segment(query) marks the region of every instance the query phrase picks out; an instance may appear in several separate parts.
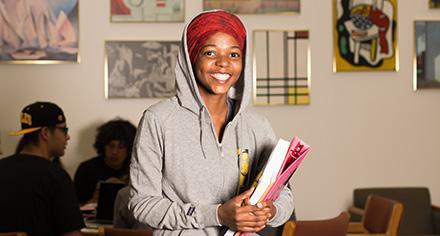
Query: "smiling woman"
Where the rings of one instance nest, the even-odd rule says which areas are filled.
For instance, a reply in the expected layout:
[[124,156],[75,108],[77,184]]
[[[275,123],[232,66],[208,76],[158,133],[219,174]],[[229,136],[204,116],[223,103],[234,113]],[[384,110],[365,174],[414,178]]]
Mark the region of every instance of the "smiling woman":
[[195,74],[197,78],[198,87],[202,97],[205,100],[209,100],[211,96],[219,95],[227,99],[227,92],[232,85],[238,80],[242,70],[242,51],[238,45],[237,41],[231,35],[220,32],[214,35],[208,39],[200,51],[196,58],[195,65]]
[[252,192],[250,185],[258,171],[257,167],[266,161],[277,140],[273,131],[265,118],[246,109],[251,93],[251,80],[246,45],[246,29],[238,17],[225,11],[217,10],[204,12],[195,17],[184,30],[176,67],[176,96],[149,107],[142,117],[134,146],[130,169],[130,197],[129,207],[139,222],[150,226],[156,230],[158,235],[221,235],[228,228],[244,232],[258,232],[267,226],[277,226],[285,222],[292,214],[293,206],[291,191],[286,187],[275,202],[267,201],[256,206],[248,204],[242,205],[243,200],[248,199]]
[[221,139],[225,122],[226,122],[228,109],[227,104],[227,93],[229,90],[238,80],[242,70],[242,51],[234,37],[225,33],[220,32],[211,36],[206,42],[196,57],[194,65],[194,73],[197,79],[196,80],[200,95],[206,104],[212,118],[218,139]]

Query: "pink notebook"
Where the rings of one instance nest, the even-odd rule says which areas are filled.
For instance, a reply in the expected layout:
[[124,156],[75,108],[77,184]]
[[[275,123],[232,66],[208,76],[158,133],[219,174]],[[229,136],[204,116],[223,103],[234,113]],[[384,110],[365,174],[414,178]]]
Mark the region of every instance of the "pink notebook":
[[283,188],[284,188],[299,166],[302,162],[309,151],[310,147],[297,137],[294,137],[290,144],[289,149],[279,172],[278,173],[275,183],[271,186],[267,193],[260,201],[270,200],[275,201],[278,197]]

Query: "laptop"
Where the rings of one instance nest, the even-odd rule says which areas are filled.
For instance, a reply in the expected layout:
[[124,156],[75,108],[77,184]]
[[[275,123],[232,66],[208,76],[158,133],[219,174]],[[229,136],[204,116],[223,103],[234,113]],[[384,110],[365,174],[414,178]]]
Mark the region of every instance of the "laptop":
[[118,191],[122,188],[126,186],[125,184],[121,183],[117,183],[101,182],[99,188],[99,193],[97,206],[96,211],[96,217],[93,219],[86,219],[86,225],[94,226],[96,223],[98,227],[100,224],[104,225],[109,224],[110,226],[113,222],[114,205],[117,195]]

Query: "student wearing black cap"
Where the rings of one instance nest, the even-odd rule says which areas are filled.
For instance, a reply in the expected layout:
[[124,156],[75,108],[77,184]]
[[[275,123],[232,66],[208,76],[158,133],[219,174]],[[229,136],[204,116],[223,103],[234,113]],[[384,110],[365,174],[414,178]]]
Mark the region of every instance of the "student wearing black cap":
[[67,235],[72,236],[81,235],[80,229],[85,227],[80,211],[73,184],[69,175],[61,168],[51,162],[55,157],[63,156],[69,139],[65,116],[61,108],[55,104],[47,102],[36,102],[25,107],[20,116],[22,130],[12,133],[12,135],[23,135],[21,152],[0,160],[0,187],[2,194],[0,194],[0,232],[24,231],[30,235]]

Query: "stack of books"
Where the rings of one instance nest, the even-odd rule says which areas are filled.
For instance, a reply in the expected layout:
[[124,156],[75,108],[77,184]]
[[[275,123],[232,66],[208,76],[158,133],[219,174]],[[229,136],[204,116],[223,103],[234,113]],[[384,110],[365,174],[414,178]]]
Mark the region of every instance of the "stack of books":
[[[281,192],[288,183],[291,178],[310,150],[309,146],[297,137],[295,137],[289,142],[280,138],[271,154],[263,170],[257,177],[254,183],[255,189],[250,198],[250,202],[253,206],[259,202],[263,202],[268,200],[275,201]],[[236,232],[229,230],[225,233],[225,236],[235,236],[233,235],[248,236],[252,234]]]

